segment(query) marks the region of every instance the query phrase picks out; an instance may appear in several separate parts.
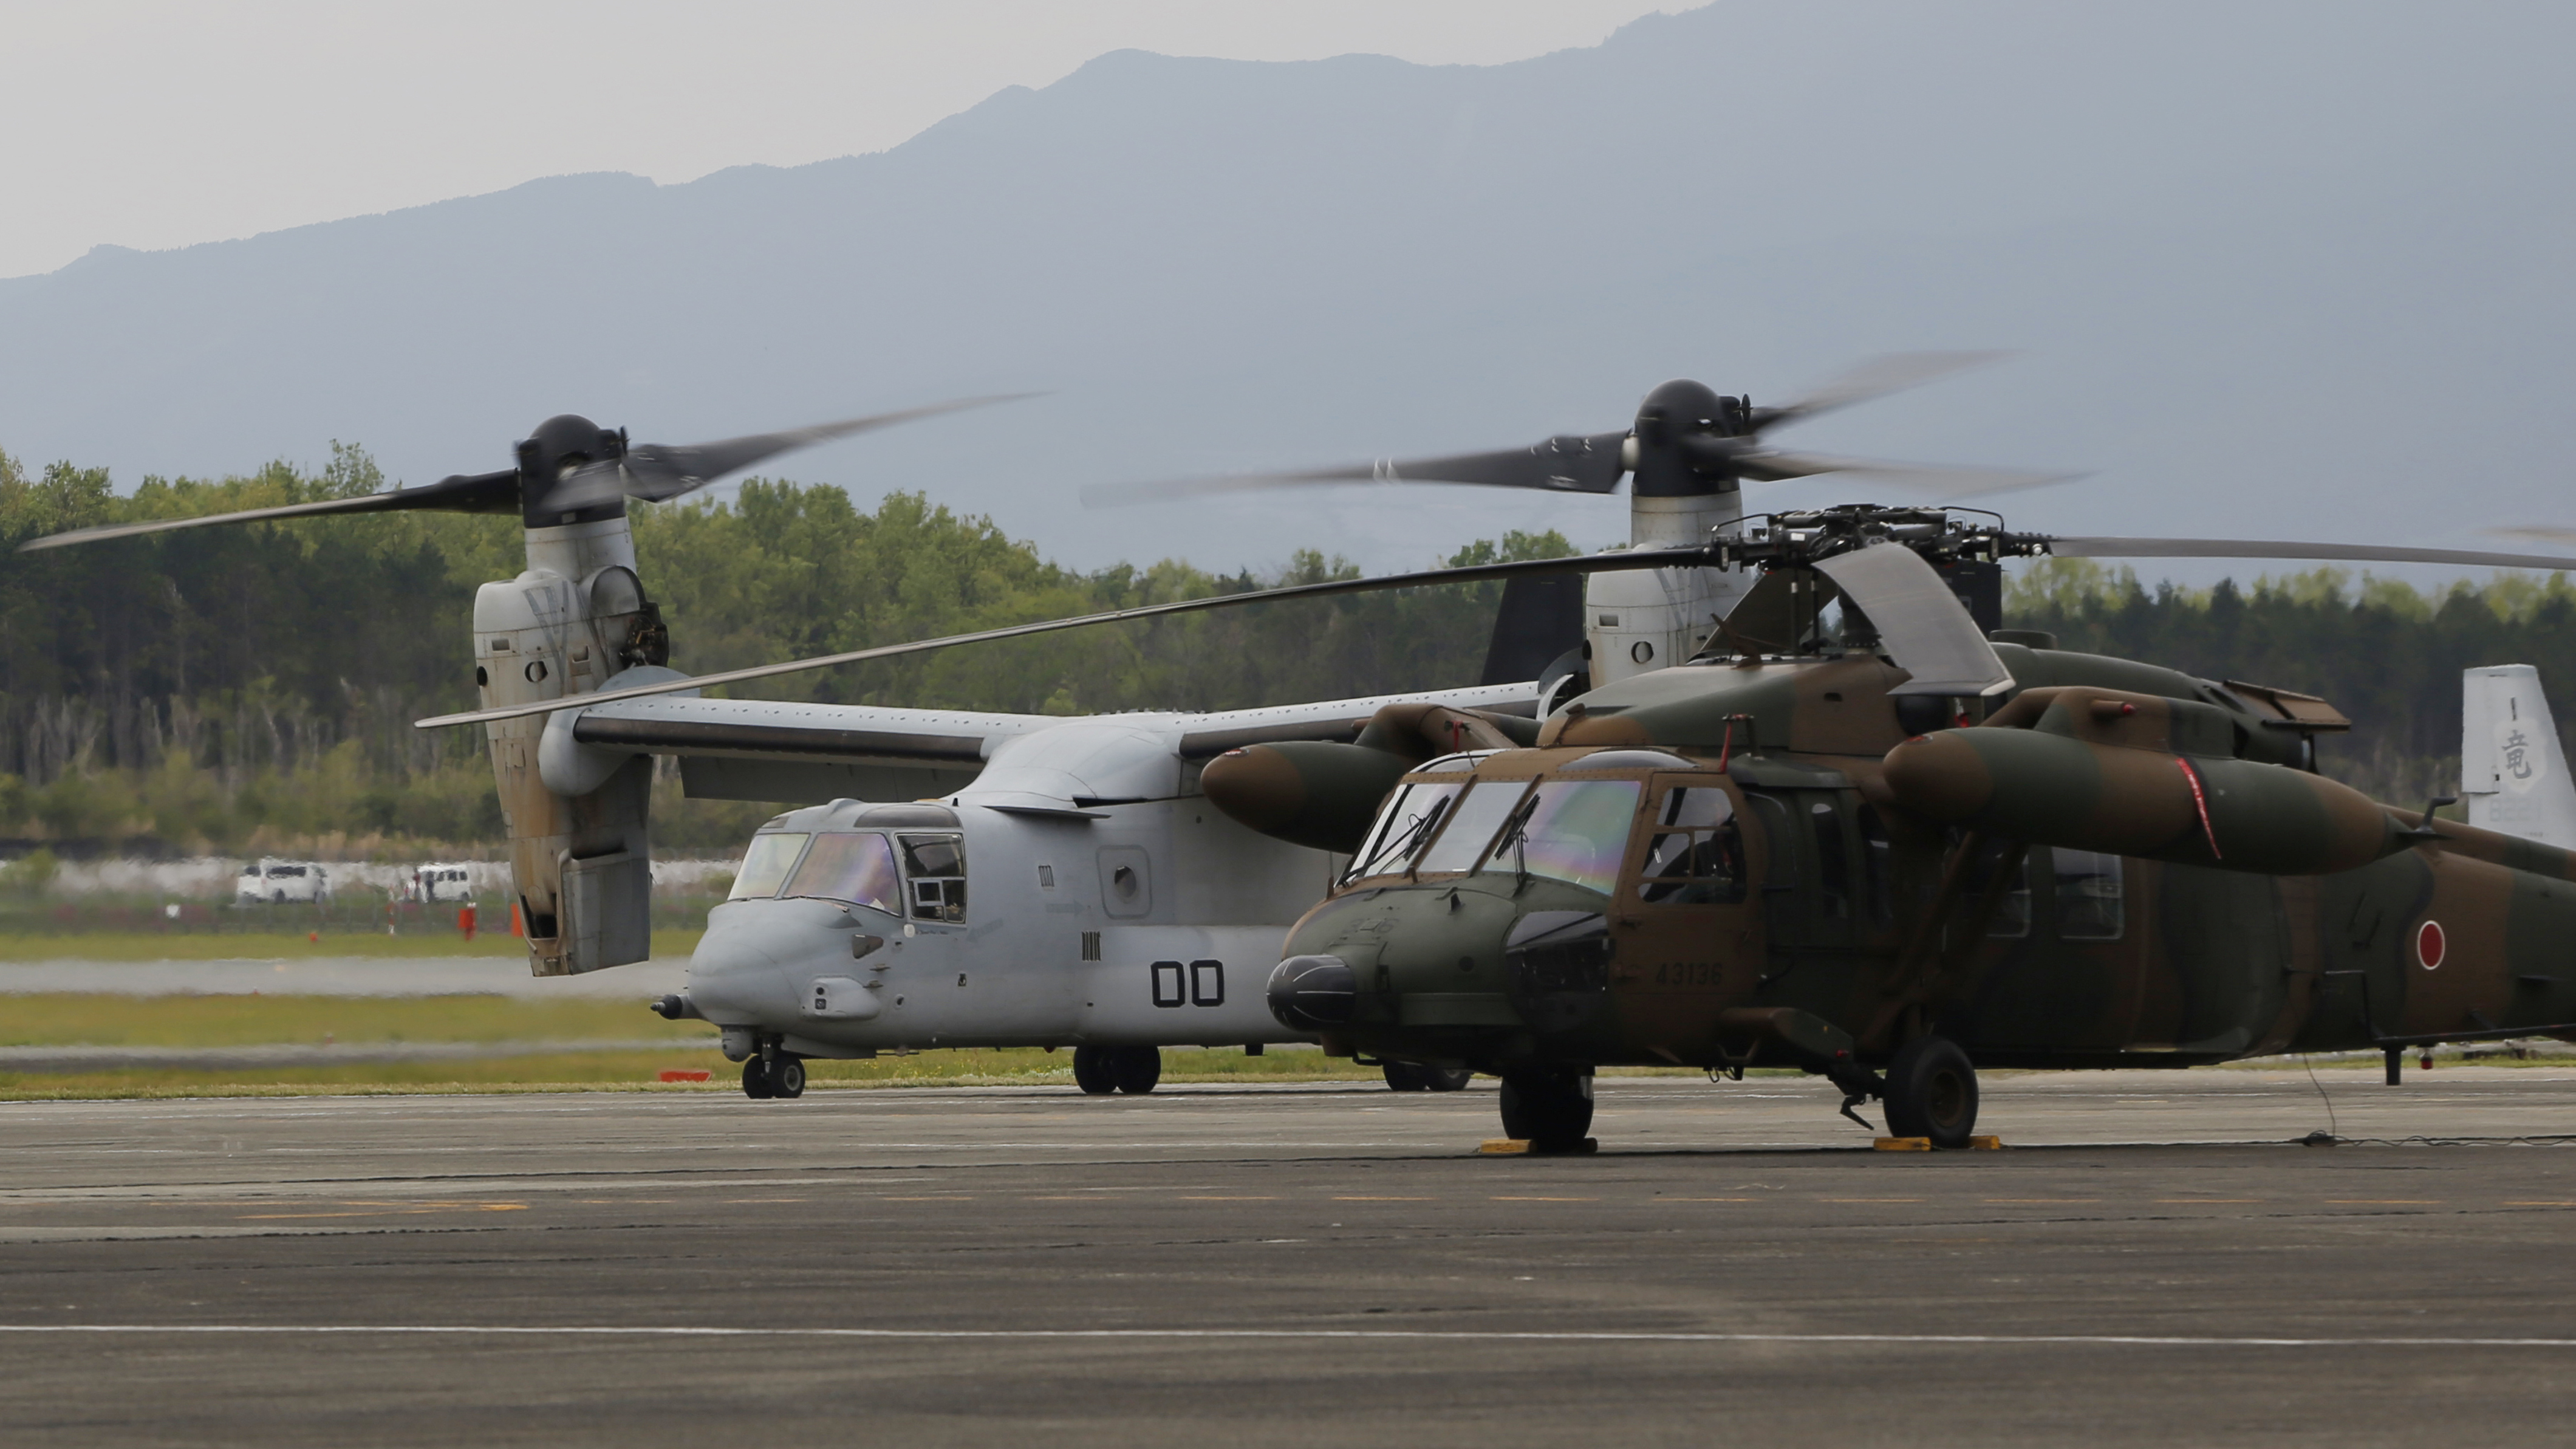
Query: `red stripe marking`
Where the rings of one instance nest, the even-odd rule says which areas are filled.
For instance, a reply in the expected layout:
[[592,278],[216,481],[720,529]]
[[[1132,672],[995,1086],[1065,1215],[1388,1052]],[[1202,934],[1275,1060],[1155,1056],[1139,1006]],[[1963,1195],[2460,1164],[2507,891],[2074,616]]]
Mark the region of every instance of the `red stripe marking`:
[[2192,793],[2199,819],[2214,860],[2223,858],[2214,834],[2202,782],[2195,768],[2187,758],[2176,756],[2176,762],[2184,775]]

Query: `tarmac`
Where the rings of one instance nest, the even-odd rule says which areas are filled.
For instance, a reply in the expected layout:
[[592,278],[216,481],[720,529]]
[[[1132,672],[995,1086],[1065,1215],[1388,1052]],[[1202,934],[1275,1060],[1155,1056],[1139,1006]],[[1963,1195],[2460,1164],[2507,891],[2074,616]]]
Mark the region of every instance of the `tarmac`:
[[2576,1406],[2576,1070],[2442,1067],[2386,1089],[2373,1069],[1990,1076],[1981,1124],[2002,1151],[1879,1152],[1806,1080],[1603,1079],[1596,1156],[1480,1155],[1496,1128],[1492,1090],[1422,1096],[1344,1085],[1184,1088],[1103,1100],[1050,1088],[829,1091],[777,1103],[702,1092],[16,1103],[0,1106],[0,1425],[14,1444],[676,1444],[774,1439],[919,1444],[2366,1444],[2555,1438]]

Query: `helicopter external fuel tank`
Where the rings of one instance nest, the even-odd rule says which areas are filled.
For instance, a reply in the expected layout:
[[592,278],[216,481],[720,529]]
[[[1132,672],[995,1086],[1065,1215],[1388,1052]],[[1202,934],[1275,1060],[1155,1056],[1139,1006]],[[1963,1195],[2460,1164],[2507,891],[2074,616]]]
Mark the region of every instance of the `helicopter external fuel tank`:
[[2349,787],[2303,770],[2238,758],[2237,721],[2212,705],[2097,688],[2061,687],[2028,690],[1983,726],[1946,730],[1908,740],[1887,754],[1884,779],[1897,802],[1935,820],[2047,845],[2265,874],[2309,875],[2351,870],[2403,849],[2413,841],[2386,809]]

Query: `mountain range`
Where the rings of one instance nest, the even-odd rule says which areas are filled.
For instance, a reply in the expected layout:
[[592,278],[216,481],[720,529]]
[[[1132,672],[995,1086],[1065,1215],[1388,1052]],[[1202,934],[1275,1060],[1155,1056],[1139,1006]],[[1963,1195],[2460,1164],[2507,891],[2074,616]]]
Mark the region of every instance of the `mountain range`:
[[[1620,501],[1369,485],[1122,509],[1082,508],[1083,484],[1500,446],[1622,426],[1647,388],[1674,375],[1770,401],[1867,354],[1921,348],[2009,348],[2007,364],[1814,423],[1780,441],[1830,452],[2088,470],[2087,480],[2002,501],[2019,525],[2062,531],[2484,543],[2488,525],[2576,522],[2569,389],[2576,381],[2576,183],[2564,158],[2576,97],[2560,76],[2576,11],[2548,4],[2170,3],[2113,7],[1998,0],[1928,5],[1730,0],[1629,25],[1599,46],[1490,67],[1422,66],[1369,55],[1278,65],[1112,52],[1044,90],[1009,89],[890,150],[793,168],[740,167],[677,186],[603,173],[164,253],[103,247],[55,273],[0,281],[0,447],[23,460],[208,477],[357,441],[410,483],[507,465],[509,443],[552,412],[578,411],[652,441],[686,442],[983,392],[1039,391],[1037,399],[829,445],[779,470],[874,497],[900,487],[996,520],[1077,567],[1180,554],[1207,568],[1270,567],[1311,546],[1378,568],[1418,566],[1467,539],[1551,525],[1590,545],[1625,536]],[[1762,490],[1762,507],[1902,496],[1828,478]]]

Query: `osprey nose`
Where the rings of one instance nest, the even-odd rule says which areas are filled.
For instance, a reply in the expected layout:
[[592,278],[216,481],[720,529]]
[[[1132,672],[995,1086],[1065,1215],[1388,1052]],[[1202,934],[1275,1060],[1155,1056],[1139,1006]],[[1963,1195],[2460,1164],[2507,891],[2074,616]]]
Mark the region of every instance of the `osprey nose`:
[[1339,958],[1327,955],[1302,955],[1283,960],[1269,978],[1265,997],[1274,1016],[1283,1024],[1300,1032],[1320,1032],[1349,1023],[1355,1014],[1357,981],[1350,967]]

